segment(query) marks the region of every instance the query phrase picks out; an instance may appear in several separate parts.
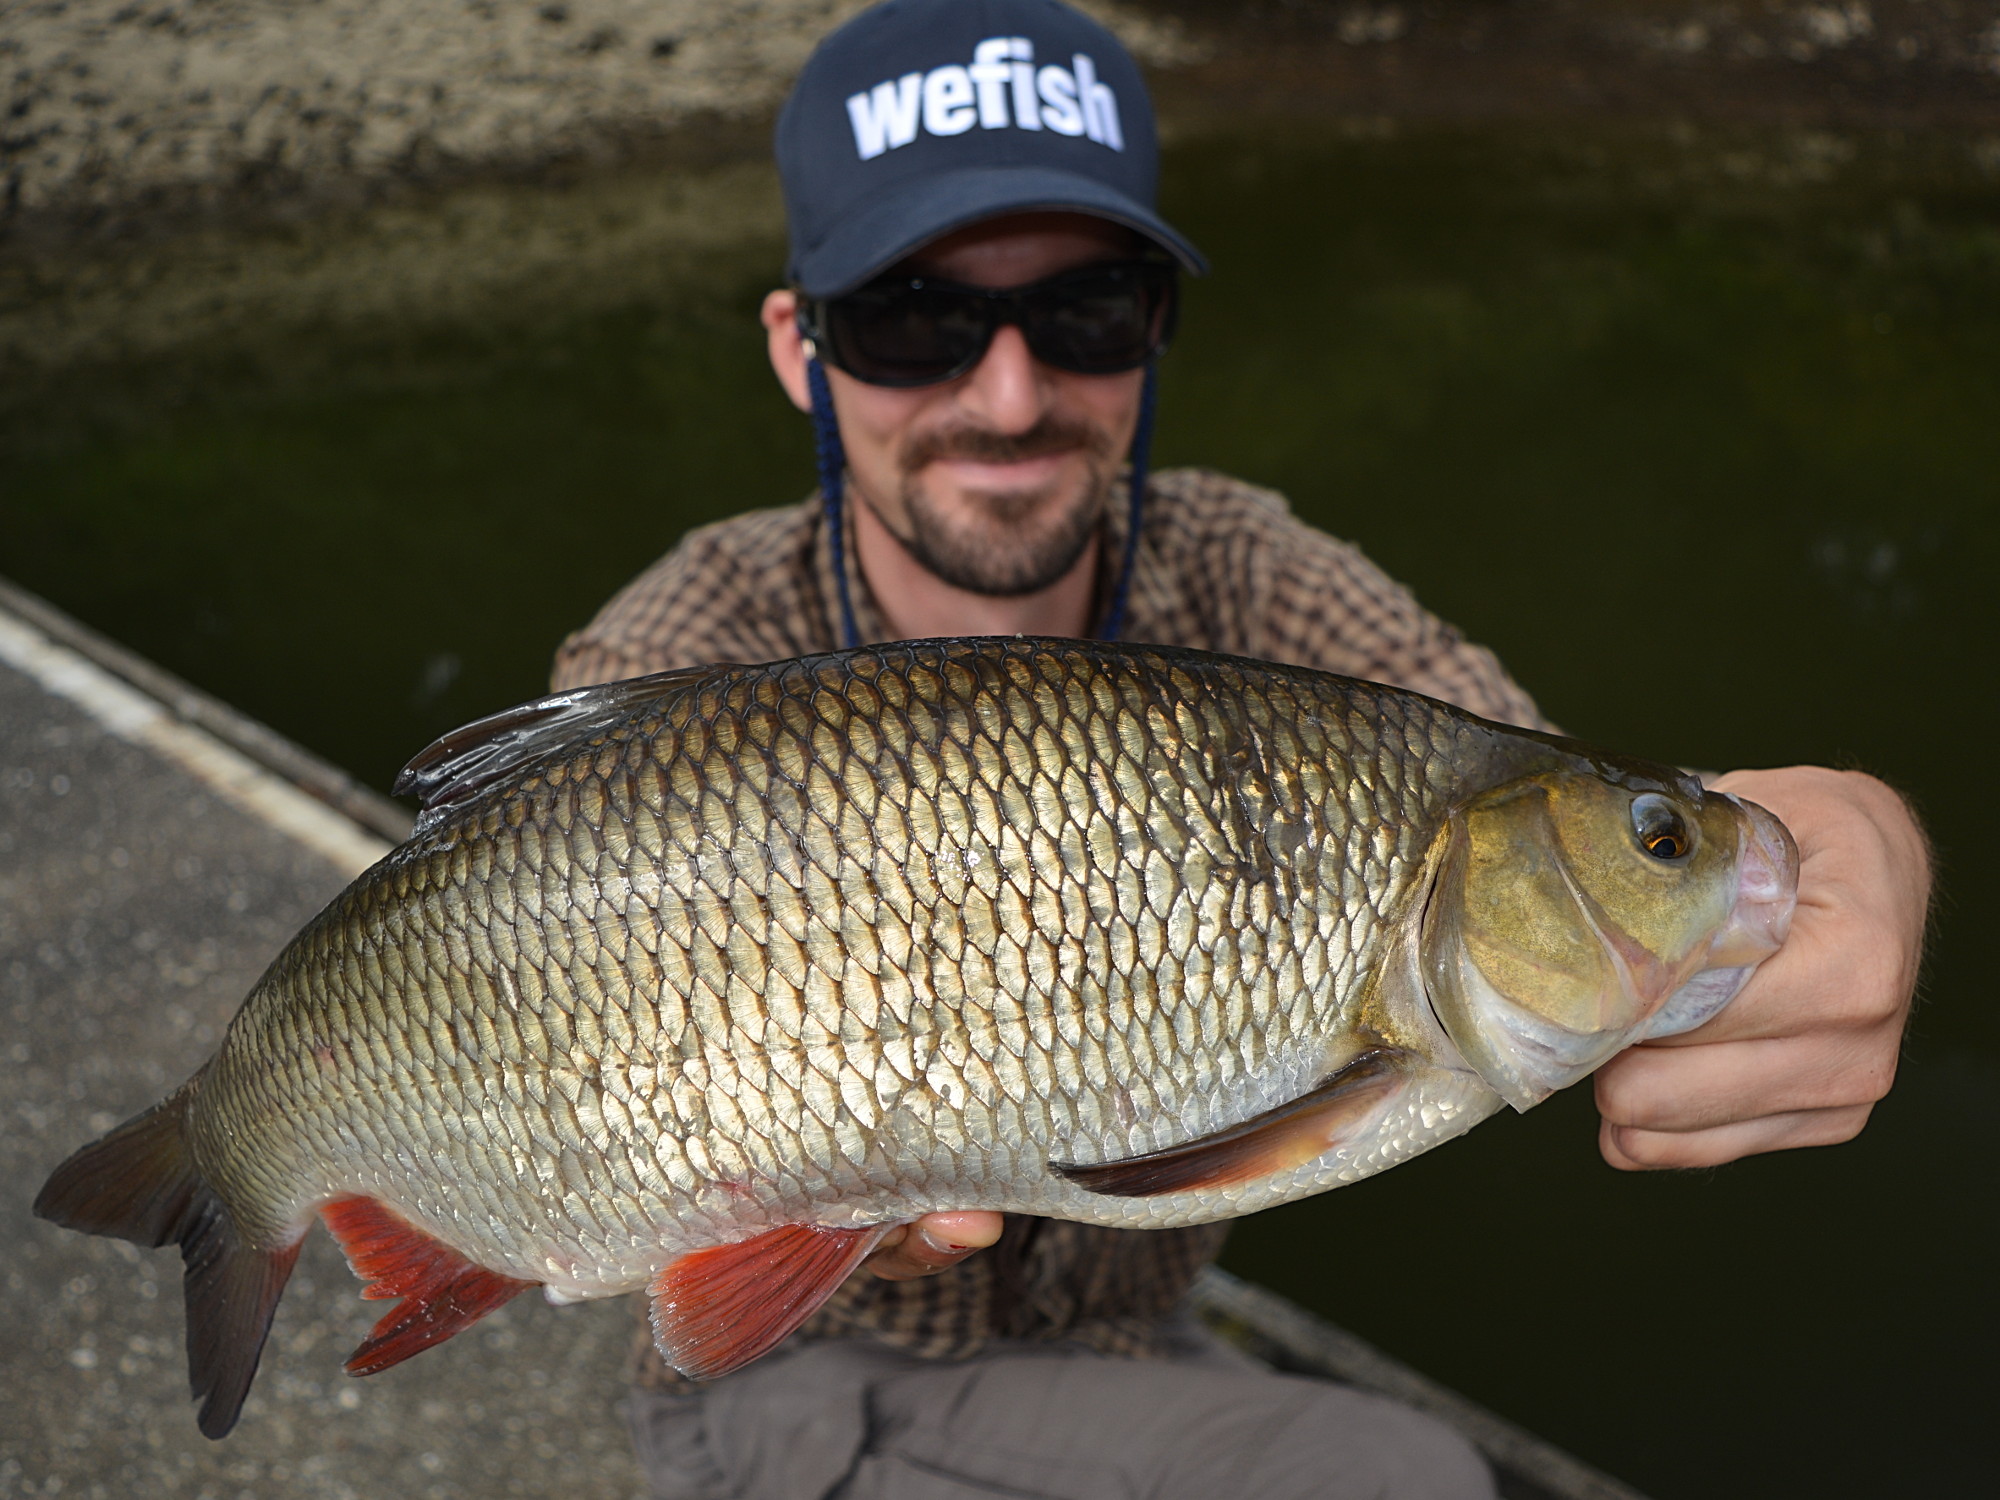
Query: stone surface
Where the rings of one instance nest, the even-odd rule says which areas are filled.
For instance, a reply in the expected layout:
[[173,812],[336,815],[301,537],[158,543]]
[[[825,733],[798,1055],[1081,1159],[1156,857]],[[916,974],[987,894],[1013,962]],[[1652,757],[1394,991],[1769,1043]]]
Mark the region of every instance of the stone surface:
[[328,1236],[313,1232],[282,1305],[240,1427],[219,1444],[199,1436],[187,1394],[178,1254],[70,1232],[31,1218],[27,1207],[50,1169],[78,1145],[153,1102],[200,1064],[262,966],[344,881],[331,866],[209,794],[187,774],[106,733],[88,716],[0,666],[0,1096],[6,1112],[0,1155],[7,1211],[0,1218],[0,1409],[0,1496],[286,1497],[290,1500],[547,1496],[623,1500],[639,1482],[615,1408],[632,1322],[624,1299],[557,1309],[528,1294],[452,1342],[370,1380],[349,1379],[339,1365],[383,1309],[366,1303]]
[[[183,0],[0,0],[0,222],[52,215],[142,222],[186,199],[260,205],[302,188],[493,172],[563,159],[617,157],[700,119],[765,120],[816,41],[864,0]],[[2000,68],[2000,6],[1988,0],[1766,0],[1754,6],[1703,0],[1411,0],[1075,0],[1110,25],[1147,65],[1217,63],[1184,104],[1188,118],[1299,99],[1324,112],[1449,117],[1568,109],[1798,117],[1835,113],[1904,124],[1947,112],[1991,122]]]
[[758,108],[844,7],[840,0],[754,5],[685,0],[457,0],[421,5],[372,0],[293,4],[263,0],[71,0],[10,6],[6,26],[18,202],[30,210],[64,199],[110,203],[142,190],[255,175],[302,178],[341,172],[382,172],[423,162],[479,161],[589,147],[595,136],[621,127],[665,125],[692,111]]
[[[0,72],[8,100],[0,134],[5,211],[121,206],[153,194],[313,182],[590,155],[705,114],[735,116],[769,111],[820,36],[863,5],[860,0],[293,0],[8,0],[0,5]],[[1116,21],[1129,44],[1152,61],[1173,54],[1177,30],[1110,4],[1086,2],[1084,7]]]

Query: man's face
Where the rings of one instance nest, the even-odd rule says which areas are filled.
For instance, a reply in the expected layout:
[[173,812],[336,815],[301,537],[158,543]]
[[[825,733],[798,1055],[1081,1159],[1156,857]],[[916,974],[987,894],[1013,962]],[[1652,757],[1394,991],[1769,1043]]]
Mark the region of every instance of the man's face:
[[[1144,372],[1091,376],[1059,371],[1033,358],[1018,328],[1001,326],[980,364],[962,377],[933,386],[901,390],[868,385],[836,369],[827,370],[855,492],[926,569],[959,588],[987,595],[1022,595],[1045,589],[1073,568],[1095,534],[1112,481],[1132,440]],[[912,270],[962,284],[1009,289],[1089,264],[1132,259],[1142,244],[1132,231],[1081,214],[1015,215],[969,227],[927,246],[906,263]]]

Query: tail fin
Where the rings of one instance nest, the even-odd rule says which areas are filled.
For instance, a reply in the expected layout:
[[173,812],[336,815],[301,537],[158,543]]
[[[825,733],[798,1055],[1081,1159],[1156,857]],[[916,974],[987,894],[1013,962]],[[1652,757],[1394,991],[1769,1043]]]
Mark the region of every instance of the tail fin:
[[188,1153],[183,1126],[193,1093],[191,1085],[71,1156],[51,1176],[34,1202],[35,1215],[66,1227],[154,1247],[177,1242],[184,1256],[190,1381],[194,1398],[202,1403],[197,1424],[206,1437],[220,1438],[233,1429],[253,1378],[277,1303],[296,1263],[300,1241],[271,1251],[244,1242],[221,1199],[199,1174]]

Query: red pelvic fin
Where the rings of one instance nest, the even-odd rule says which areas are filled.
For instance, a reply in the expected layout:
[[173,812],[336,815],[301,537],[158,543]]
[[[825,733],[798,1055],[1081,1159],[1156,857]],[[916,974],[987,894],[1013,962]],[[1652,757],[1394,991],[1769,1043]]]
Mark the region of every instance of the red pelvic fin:
[[846,1229],[787,1224],[743,1242],[692,1252],[672,1262],[657,1275],[651,1287],[653,1335],[665,1361],[694,1379],[718,1377],[749,1363],[779,1344],[831,1295],[892,1226]]
[[242,1237],[222,1200],[198,1172],[187,1150],[182,1126],[193,1090],[185,1087],[159,1105],[75,1153],[53,1173],[33,1204],[36,1215],[67,1227],[154,1247],[176,1242],[182,1250],[191,1390],[200,1407],[197,1426],[209,1438],[220,1438],[233,1429],[255,1373],[275,1310],[298,1256],[300,1240],[274,1248],[254,1246]]
[[1349,1140],[1405,1085],[1408,1054],[1385,1046],[1365,1052],[1303,1096],[1228,1129],[1147,1155],[1096,1164],[1050,1163],[1056,1174],[1090,1191],[1111,1196],[1138,1197],[1217,1188],[1269,1176],[1304,1165]]
[[479,1267],[458,1252],[419,1231],[370,1198],[350,1197],[330,1201],[319,1209],[325,1224],[342,1246],[351,1269],[367,1284],[361,1295],[366,1299],[402,1298],[402,1303],[383,1317],[344,1365],[349,1375],[364,1376],[382,1371],[456,1334],[536,1283],[515,1279]]

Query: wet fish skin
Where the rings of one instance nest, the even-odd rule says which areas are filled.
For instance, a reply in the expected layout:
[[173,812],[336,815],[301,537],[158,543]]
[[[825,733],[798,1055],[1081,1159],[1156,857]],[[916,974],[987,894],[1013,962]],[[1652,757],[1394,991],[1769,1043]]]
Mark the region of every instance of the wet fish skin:
[[1097,653],[1011,647],[868,653],[691,681],[513,786],[437,821],[337,901],[260,982],[201,1085],[194,1150],[251,1235],[272,1243],[293,1232],[310,1203],[345,1192],[382,1196],[432,1232],[479,1235],[483,1263],[581,1295],[628,1288],[669,1253],[800,1217],[896,1216],[973,1204],[1137,1226],[1187,1222],[1188,1205],[1112,1203],[1046,1180],[1044,1161],[1132,1156],[1280,1104],[1320,1078],[1364,959],[1401,903],[1467,763],[1494,760],[1493,731],[1429,701],[1249,664],[1131,652],[1126,670],[1100,670]]
[[[220,1203],[239,1259],[292,1254],[316,1207],[365,1199],[474,1266],[568,1300],[655,1286],[687,1254],[794,1225],[858,1229],[941,1209],[992,1208],[1132,1227],[1165,1227],[1238,1214],[1371,1174],[1467,1129],[1502,1099],[1466,1060],[1427,999],[1424,905],[1479,796],[1516,783],[1592,783],[1677,800],[1695,826],[1722,817],[1680,773],[1487,722],[1418,695],[1297,669],[1179,650],[1020,640],[907,643],[756,667],[703,669],[557,696],[449,736],[405,773],[427,796],[420,829],[302,931],[253,990],[215,1057],[145,1130],[150,1163],[177,1131],[187,1204]],[[75,1226],[194,1249],[221,1232],[132,1188],[98,1189],[143,1154],[117,1133],[58,1170],[37,1209]],[[240,1354],[210,1385],[203,1430],[226,1429],[249,1381]],[[1667,1003],[1666,992],[1606,1006],[1628,1033]],[[190,1338],[226,1298],[190,1273]],[[1534,1080],[1503,1083],[1516,1104],[1536,1098]],[[1700,958],[1696,932],[1670,981]],[[1476,994],[1473,1012],[1520,1007]]]

